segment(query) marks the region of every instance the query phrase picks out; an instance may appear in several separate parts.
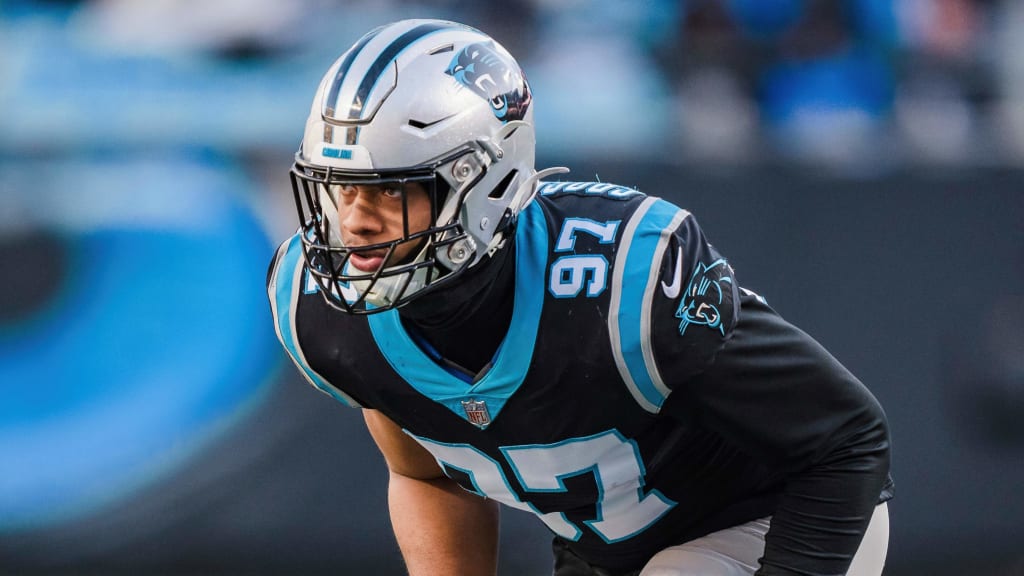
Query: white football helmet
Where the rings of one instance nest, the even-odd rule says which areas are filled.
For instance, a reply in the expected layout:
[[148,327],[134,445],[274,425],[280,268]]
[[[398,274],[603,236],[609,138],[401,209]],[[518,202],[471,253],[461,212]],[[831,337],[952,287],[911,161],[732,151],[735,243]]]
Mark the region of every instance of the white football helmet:
[[[516,217],[534,195],[540,175],[534,169],[535,143],[531,90],[519,65],[503,47],[480,31],[458,23],[436,20],[404,20],[377,28],[360,39],[328,69],[317,90],[291,174],[307,265],[329,304],[341,310],[361,315],[399,307],[429,288],[448,282],[506,243]],[[433,226],[424,231],[410,231],[407,217],[402,238],[367,246],[345,246],[338,230],[336,207],[331,192],[336,186],[358,184],[400,185],[411,182],[421,183],[431,196]],[[420,243],[412,257],[368,273],[349,266],[352,253],[387,250],[388,257],[402,241]]]

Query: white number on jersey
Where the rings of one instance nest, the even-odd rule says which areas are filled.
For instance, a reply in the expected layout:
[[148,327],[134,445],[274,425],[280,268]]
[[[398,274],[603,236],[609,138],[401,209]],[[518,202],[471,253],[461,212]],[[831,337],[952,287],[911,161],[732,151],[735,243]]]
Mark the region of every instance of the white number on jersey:
[[[602,255],[589,255],[572,254],[559,257],[552,264],[549,277],[549,289],[553,295],[559,298],[569,298],[578,296],[585,286],[587,297],[596,297],[606,289],[608,280],[608,260]],[[600,244],[609,244],[614,242],[620,221],[599,222],[584,218],[568,218],[564,221],[555,246],[554,252],[568,252],[574,250],[578,232],[583,232],[597,238]]]
[[598,488],[595,518],[584,522],[588,528],[609,543],[625,540],[645,530],[677,504],[655,490],[647,493],[643,491],[645,471],[635,443],[622,437],[617,431],[609,431],[592,436],[572,439],[554,444],[506,447],[500,448],[523,490],[522,498],[517,493],[497,462],[469,444],[443,444],[424,438],[412,436],[433,455],[443,467],[460,471],[468,475],[476,493],[515,508],[534,512],[555,533],[569,540],[578,540],[582,534],[582,529],[571,522],[561,513],[542,513],[528,501],[530,493],[565,492],[565,478],[592,473]]

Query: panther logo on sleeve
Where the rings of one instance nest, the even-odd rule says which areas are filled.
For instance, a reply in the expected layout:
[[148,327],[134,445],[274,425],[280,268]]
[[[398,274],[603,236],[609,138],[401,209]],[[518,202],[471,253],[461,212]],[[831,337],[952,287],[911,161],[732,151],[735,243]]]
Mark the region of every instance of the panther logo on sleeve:
[[488,100],[496,117],[504,122],[523,119],[532,100],[531,91],[521,70],[504,53],[485,43],[474,43],[463,48],[452,60],[445,72],[478,95]]
[[675,316],[681,319],[679,329],[680,335],[684,335],[689,325],[702,325],[718,331],[724,336],[726,331],[723,322],[723,307],[732,305],[732,269],[724,259],[719,259],[709,265],[699,262],[691,277]]

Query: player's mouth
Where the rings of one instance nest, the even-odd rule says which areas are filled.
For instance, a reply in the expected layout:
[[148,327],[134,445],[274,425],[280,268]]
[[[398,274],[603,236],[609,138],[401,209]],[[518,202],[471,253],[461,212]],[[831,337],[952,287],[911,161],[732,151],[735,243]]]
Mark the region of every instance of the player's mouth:
[[349,261],[350,265],[363,273],[372,273],[377,271],[384,263],[388,251],[385,248],[380,250],[364,251],[353,251],[350,256]]

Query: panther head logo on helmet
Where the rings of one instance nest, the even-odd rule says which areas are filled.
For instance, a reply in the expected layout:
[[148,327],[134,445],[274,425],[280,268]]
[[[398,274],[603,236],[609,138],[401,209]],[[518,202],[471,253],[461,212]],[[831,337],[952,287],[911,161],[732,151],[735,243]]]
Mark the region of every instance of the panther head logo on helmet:
[[503,121],[523,119],[532,101],[532,94],[524,76],[519,68],[506,60],[504,56],[493,47],[493,43],[473,43],[463,48],[452,60],[446,72],[462,84],[489,101],[496,117]]

